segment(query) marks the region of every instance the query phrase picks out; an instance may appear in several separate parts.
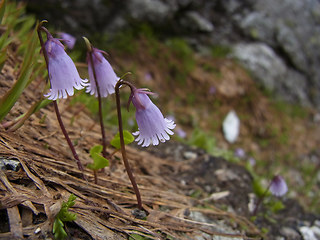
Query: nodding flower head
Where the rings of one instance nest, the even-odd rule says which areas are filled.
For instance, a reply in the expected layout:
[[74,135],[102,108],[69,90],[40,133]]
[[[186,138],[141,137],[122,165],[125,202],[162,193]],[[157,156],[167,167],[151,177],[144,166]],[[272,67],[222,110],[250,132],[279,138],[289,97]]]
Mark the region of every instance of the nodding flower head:
[[75,93],[73,88],[80,90],[86,85],[87,80],[81,79],[75,65],[72,60],[67,54],[64,49],[64,47],[59,40],[54,38],[50,35],[48,35],[48,40],[45,42],[44,49],[48,58],[48,72],[51,85],[50,91],[44,96],[51,100],[55,100],[58,98],[67,98],[67,95],[71,96]]
[[247,155],[246,154],[244,150],[245,149],[240,148],[236,148],[238,149],[235,149],[234,154],[235,156],[242,159],[243,158]]
[[[104,58],[103,54],[104,52],[95,48],[92,48],[92,51],[88,53],[87,60],[88,64],[88,68],[90,83],[85,91],[90,93],[92,96],[94,93],[97,98],[98,94],[96,84],[92,67],[92,65],[94,66],[95,74],[99,89],[101,97],[106,97],[111,94],[115,92],[115,86],[117,82],[119,79],[112,68],[108,61]],[[91,54],[92,58],[91,58],[89,54]],[[92,59],[93,65],[91,62]]]
[[76,38],[70,34],[63,32],[59,32],[58,35],[60,36],[61,40],[63,40],[64,41],[66,46],[68,47],[66,48],[73,49],[76,42]]
[[176,125],[173,120],[169,120],[163,117],[161,112],[156,105],[154,105],[147,95],[152,93],[147,91],[147,89],[134,89],[130,97],[129,102],[130,104],[131,100],[136,109],[136,119],[138,126],[139,130],[132,135],[138,136],[135,141],[137,141],[139,145],[142,145],[142,147],[146,147],[150,145],[150,144],[157,145],[161,142],[165,142],[165,141],[170,139],[170,135],[174,135],[172,129],[174,129]]
[[272,194],[279,197],[285,195],[287,193],[288,189],[287,185],[285,181],[282,176],[278,175],[274,177],[271,182],[270,187],[269,189]]

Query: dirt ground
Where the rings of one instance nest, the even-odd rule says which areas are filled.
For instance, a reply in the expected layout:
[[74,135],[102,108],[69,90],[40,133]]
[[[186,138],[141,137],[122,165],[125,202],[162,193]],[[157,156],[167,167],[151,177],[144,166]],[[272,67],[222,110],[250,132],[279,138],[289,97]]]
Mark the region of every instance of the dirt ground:
[[[318,216],[306,212],[293,198],[285,198],[285,208],[268,219],[261,217],[252,222],[248,205],[252,199],[252,176],[243,166],[209,155],[205,151],[172,141],[162,144],[156,148],[141,149],[134,145],[127,147],[128,156],[142,194],[143,207],[147,215],[144,219],[135,218],[133,212],[136,208],[135,196],[123,166],[121,153],[117,153],[111,158],[112,168],[107,168],[98,174],[98,184],[94,184],[92,172],[86,168],[84,173],[89,182],[84,181],[58,126],[53,107],[49,105],[30,117],[21,128],[14,132],[1,128],[0,133],[0,155],[2,159],[16,161],[19,166],[17,170],[7,169],[1,171],[0,180],[1,224],[0,239],[16,238],[39,239],[52,238],[52,224],[55,216],[61,207],[62,201],[66,201],[71,193],[77,196],[76,204],[70,210],[78,215],[76,221],[67,224],[67,229],[70,239],[125,239],[129,236],[138,240],[137,234],[153,239],[217,239],[222,236],[231,239],[273,239],[277,236],[290,236],[282,229],[293,229],[300,238],[298,230],[302,223],[312,225]],[[285,154],[290,153],[297,157],[286,161],[296,161],[300,156],[309,154],[319,146],[318,127],[310,121],[314,113],[310,109],[306,119],[294,119],[274,109],[271,102],[261,94],[245,71],[230,60],[218,60],[198,59],[197,66],[183,84],[183,88],[170,80],[171,75],[152,61],[147,53],[135,60],[140,67],[132,81],[159,93],[158,104],[167,113],[174,112],[179,125],[190,134],[194,120],[203,128],[215,133],[219,147],[229,148],[222,136],[219,123],[231,108],[237,109],[242,120],[240,140],[235,147],[242,147],[254,156],[268,162],[256,170],[259,175],[265,167],[273,171],[278,167],[271,164],[277,161],[275,153]],[[69,101],[61,100],[59,104],[63,119],[83,165],[91,162],[89,151],[92,146],[101,142],[99,125],[81,103],[70,106]],[[9,121],[23,113],[39,98],[45,82],[39,78],[28,87],[5,120]],[[8,61],[1,73],[0,77],[0,97],[12,86],[17,74]],[[120,71],[125,66],[130,66],[130,57],[124,60],[113,59]],[[209,65],[220,74],[213,74],[199,67],[205,64]],[[279,136],[284,133],[288,134],[285,144],[279,144]],[[207,90],[213,84],[217,91],[214,95],[210,95]],[[145,81],[146,72],[151,72],[153,81]],[[256,143],[262,139],[268,139],[268,144],[264,145]],[[108,131],[108,141],[113,136]],[[272,128],[268,127],[268,123],[272,123]],[[109,147],[108,152],[115,150]],[[286,131],[285,126],[292,131]]]

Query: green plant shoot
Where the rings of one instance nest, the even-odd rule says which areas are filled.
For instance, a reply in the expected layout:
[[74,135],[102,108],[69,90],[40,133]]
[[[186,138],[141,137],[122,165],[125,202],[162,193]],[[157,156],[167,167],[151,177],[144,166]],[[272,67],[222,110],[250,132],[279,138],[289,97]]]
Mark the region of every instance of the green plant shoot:
[[34,30],[29,40],[28,44],[29,48],[24,57],[24,60],[21,66],[20,74],[17,80],[10,90],[0,99],[0,120],[2,120],[10,110],[17,100],[27,85],[33,80],[32,75],[38,65],[35,63],[35,59],[37,59],[38,50],[39,48],[37,40],[37,35],[36,30]]
[[[127,145],[133,142],[134,141],[134,137],[133,136],[129,131],[125,130],[123,132],[124,139],[124,143]],[[119,132],[118,132],[111,141],[110,144],[117,149],[120,149],[121,148],[120,141],[120,136]]]
[[93,170],[94,176],[94,181],[96,185],[98,183],[98,179],[97,172],[99,169],[103,169],[104,167],[109,166],[109,160],[103,157],[101,154],[103,150],[103,146],[101,145],[94,145],[90,150],[90,156],[93,160],[93,163],[88,164],[87,167],[92,170]]
[[149,238],[142,236],[138,234],[133,233],[133,235],[132,233],[129,237],[129,240],[148,240],[152,238]]
[[5,11],[6,4],[6,0],[1,0],[0,3],[0,23],[1,25],[2,21]]
[[253,182],[253,190],[255,194],[259,197],[262,197],[265,193],[266,190],[265,189],[262,185],[258,179],[254,179]]
[[70,212],[67,210],[75,204],[75,202],[76,196],[73,194],[71,194],[67,202],[63,202],[60,210],[58,214],[56,215],[55,220],[53,226],[53,230],[54,238],[57,239],[62,240],[66,238],[67,236],[67,234],[64,229],[64,222],[68,222],[76,220],[76,214]]
[[94,170],[98,170],[110,165],[108,159],[104,158],[101,154],[103,148],[102,145],[94,145],[90,150],[90,155],[94,162],[90,164],[87,165],[88,168]]

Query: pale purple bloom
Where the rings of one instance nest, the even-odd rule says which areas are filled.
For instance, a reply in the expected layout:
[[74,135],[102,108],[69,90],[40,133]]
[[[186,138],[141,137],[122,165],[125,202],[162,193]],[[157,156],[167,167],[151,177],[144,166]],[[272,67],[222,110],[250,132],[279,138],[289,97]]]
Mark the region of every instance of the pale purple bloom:
[[209,94],[212,95],[214,95],[216,92],[216,88],[214,86],[210,86],[209,90]]
[[50,35],[48,35],[48,39],[44,46],[44,50],[48,57],[48,72],[51,85],[50,91],[44,96],[51,100],[55,100],[58,98],[67,98],[67,95],[71,96],[75,93],[73,88],[80,90],[86,86],[87,79],[84,80],[80,78],[79,74],[71,58],[67,54],[64,49],[64,47],[59,40],[54,38]]
[[176,131],[177,135],[182,138],[186,138],[187,134],[183,129],[179,128],[177,128]]
[[239,158],[244,158],[246,155],[245,151],[241,148],[236,148],[238,149],[235,149],[234,155]]
[[142,147],[146,147],[150,145],[150,144],[157,145],[161,142],[165,142],[165,141],[170,139],[169,135],[173,135],[172,129],[174,129],[176,125],[174,121],[164,118],[160,110],[152,102],[147,95],[152,93],[147,91],[146,89],[133,89],[133,93],[130,97],[129,104],[131,100],[136,109],[136,119],[139,129],[140,130],[132,134],[138,136],[135,141],[137,141],[139,145],[142,145]]
[[145,73],[144,77],[145,81],[151,81],[153,78],[153,76],[151,72],[146,72],[148,73]]
[[63,40],[68,48],[71,49],[73,49],[74,46],[76,41],[76,38],[70,34],[63,32],[59,32],[58,35],[60,36],[61,40]]
[[269,189],[272,194],[276,196],[281,196],[285,195],[288,190],[287,184],[286,183],[284,179],[279,175],[278,175],[274,177],[271,182],[270,187]]
[[248,161],[251,166],[255,166],[256,162],[256,160],[252,157],[251,156],[248,160]]
[[134,127],[134,123],[135,124],[133,119],[129,119],[128,121],[128,125],[132,127],[133,125]]
[[[96,75],[96,80],[98,84],[100,92],[101,97],[106,97],[111,94],[115,92],[115,86],[117,82],[119,79],[112,68],[108,61],[104,58],[103,54],[104,52],[98,49],[94,48],[92,48],[92,52],[87,54],[91,54]],[[94,93],[97,98],[98,94],[95,79],[94,80],[94,75],[92,67],[90,55],[87,56],[88,67],[88,71],[89,75],[90,83],[86,90],[86,92],[90,93],[92,96]]]

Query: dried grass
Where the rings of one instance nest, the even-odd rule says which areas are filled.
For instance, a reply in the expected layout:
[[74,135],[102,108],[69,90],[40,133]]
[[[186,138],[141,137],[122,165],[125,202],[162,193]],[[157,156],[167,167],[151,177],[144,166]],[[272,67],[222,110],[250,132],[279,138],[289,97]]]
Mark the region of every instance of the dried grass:
[[[141,192],[144,207],[148,212],[147,218],[143,220],[134,217],[131,211],[135,209],[136,199],[122,163],[121,155],[116,153],[112,160],[112,167],[100,172],[98,184],[93,184],[93,173],[86,168],[84,173],[89,181],[82,180],[81,175],[71,154],[60,130],[52,107],[50,106],[33,115],[24,126],[15,132],[10,132],[0,128],[0,158],[14,159],[20,162],[22,168],[17,172],[8,170],[0,172],[0,209],[5,209],[9,220],[10,232],[0,233],[0,239],[15,238],[41,239],[52,235],[52,226],[55,216],[61,208],[62,201],[66,201],[71,193],[77,196],[76,203],[70,210],[77,214],[76,225],[94,239],[126,239],[130,234],[135,233],[153,239],[166,239],[166,235],[171,236],[176,239],[191,239],[204,233],[214,236],[223,236],[232,238],[249,239],[248,235],[259,237],[259,232],[253,224],[246,219],[221,210],[213,206],[205,209],[196,207],[200,202],[184,194],[179,183],[164,174],[169,168],[178,171],[182,163],[161,159],[150,154],[131,147],[127,148],[129,161],[132,167]],[[71,139],[77,143],[76,149],[81,160],[84,165],[91,162],[88,152],[93,145],[100,143],[99,125],[83,111],[77,112],[77,106],[71,109],[66,101],[61,101],[59,105]],[[39,79],[28,87],[6,119],[8,121],[24,112],[39,98],[44,82]],[[199,212],[213,219],[221,220],[238,229],[239,234],[233,234],[212,230],[217,228],[216,224],[197,222],[189,219],[186,212]],[[8,83],[7,79],[14,78],[14,70],[7,64],[1,73],[0,78],[0,95]],[[40,221],[34,221],[35,216],[42,216]]]

